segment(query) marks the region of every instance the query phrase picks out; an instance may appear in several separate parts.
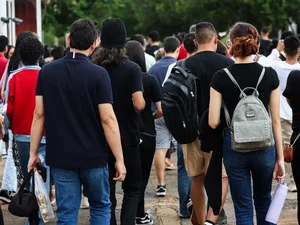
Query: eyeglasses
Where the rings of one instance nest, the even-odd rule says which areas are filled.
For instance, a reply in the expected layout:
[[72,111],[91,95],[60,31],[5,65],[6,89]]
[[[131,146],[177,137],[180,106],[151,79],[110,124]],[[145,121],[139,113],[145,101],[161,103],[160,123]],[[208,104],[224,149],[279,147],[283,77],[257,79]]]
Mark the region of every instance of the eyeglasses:
[[231,40],[229,38],[226,42],[226,45],[230,48],[232,44]]

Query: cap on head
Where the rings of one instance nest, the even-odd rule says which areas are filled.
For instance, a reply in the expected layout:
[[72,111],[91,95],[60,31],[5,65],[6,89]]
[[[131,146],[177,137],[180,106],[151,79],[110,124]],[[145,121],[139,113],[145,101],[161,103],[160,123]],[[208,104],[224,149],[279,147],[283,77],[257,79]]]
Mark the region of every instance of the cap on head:
[[101,43],[102,47],[107,48],[123,48],[125,44],[127,35],[125,26],[122,20],[118,18],[112,18],[105,20],[102,25]]

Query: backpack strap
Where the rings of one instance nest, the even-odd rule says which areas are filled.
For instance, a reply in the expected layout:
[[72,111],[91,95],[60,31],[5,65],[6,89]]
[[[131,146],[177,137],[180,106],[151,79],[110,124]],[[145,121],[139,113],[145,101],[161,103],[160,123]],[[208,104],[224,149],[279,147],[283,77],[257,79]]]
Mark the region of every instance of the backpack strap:
[[261,82],[265,74],[265,67],[263,67],[262,71],[259,78],[255,89],[257,90],[259,85],[260,85]]
[[186,59],[185,59],[178,61],[176,64],[176,66],[178,66],[185,70],[186,70]]
[[240,91],[242,96],[245,97],[246,96],[245,92],[241,89],[239,85],[233,76],[227,68],[224,68],[224,70],[233,83],[238,87]]

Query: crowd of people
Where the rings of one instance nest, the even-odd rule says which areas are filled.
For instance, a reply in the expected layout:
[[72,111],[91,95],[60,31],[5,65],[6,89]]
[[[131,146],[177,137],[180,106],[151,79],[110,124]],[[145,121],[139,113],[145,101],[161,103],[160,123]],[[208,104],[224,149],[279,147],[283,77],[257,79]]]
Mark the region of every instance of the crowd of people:
[[[300,40],[292,31],[283,31],[280,40],[269,40],[269,29],[263,28],[260,35],[255,27],[248,23],[238,22],[231,27],[227,44],[221,42],[212,23],[201,22],[190,27],[189,33],[182,32],[165,38],[162,44],[159,32],[153,31],[145,38],[141,33],[128,37],[123,20],[111,18],[104,21],[100,32],[96,23],[88,19],[79,19],[73,23],[67,40],[68,48],[43,46],[34,32],[20,32],[15,47],[9,46],[6,36],[0,36],[1,111],[4,125],[3,156],[6,160],[0,195],[0,200],[9,203],[22,184],[24,177],[41,162],[47,169],[46,188],[58,219],[57,225],[74,225],[78,223],[78,212],[80,208],[90,208],[90,224],[116,225],[116,182],[122,181],[123,197],[120,219],[121,225],[154,224],[151,214],[145,207],[145,191],[148,183],[153,162],[157,176],[156,197],[162,197],[167,194],[166,169],[178,169],[179,217],[190,218],[193,225],[204,225],[227,224],[227,218],[223,207],[226,201],[229,186],[234,206],[237,225],[253,225],[255,207],[257,225],[269,225],[265,218],[271,202],[272,180],[282,181],[286,170],[290,177],[289,191],[296,192],[300,187],[300,175],[296,165],[300,158],[300,141],[294,143],[294,158],[291,165],[284,163],[283,148],[284,143],[293,143],[300,132],[300,107],[298,98],[300,79]],[[207,124],[213,135],[201,134],[190,143],[177,143],[164,117],[163,95],[165,86],[175,67],[181,67],[197,78],[197,112],[199,119],[199,129]],[[249,152],[237,152],[232,142],[232,129],[224,117],[223,106],[226,105],[229,117],[233,117],[241,96],[247,88],[254,89],[270,117],[275,143],[263,149]],[[175,148],[177,152],[177,168],[169,160]],[[218,150],[207,148],[220,137],[221,141]],[[300,225],[300,199],[298,194],[298,220]],[[218,137],[215,132],[222,133]]]

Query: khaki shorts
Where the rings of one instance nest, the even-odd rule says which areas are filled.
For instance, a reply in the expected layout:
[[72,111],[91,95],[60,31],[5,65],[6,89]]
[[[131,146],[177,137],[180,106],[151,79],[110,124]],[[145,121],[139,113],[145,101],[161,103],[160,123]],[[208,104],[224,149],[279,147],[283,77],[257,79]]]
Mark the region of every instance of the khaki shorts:
[[[190,177],[194,177],[206,173],[209,165],[212,153],[212,152],[208,153],[201,151],[201,143],[199,139],[198,139],[193,142],[194,143],[186,144],[182,145],[184,158],[185,165],[187,172]],[[222,164],[222,177],[226,179],[227,175],[223,162]]]

